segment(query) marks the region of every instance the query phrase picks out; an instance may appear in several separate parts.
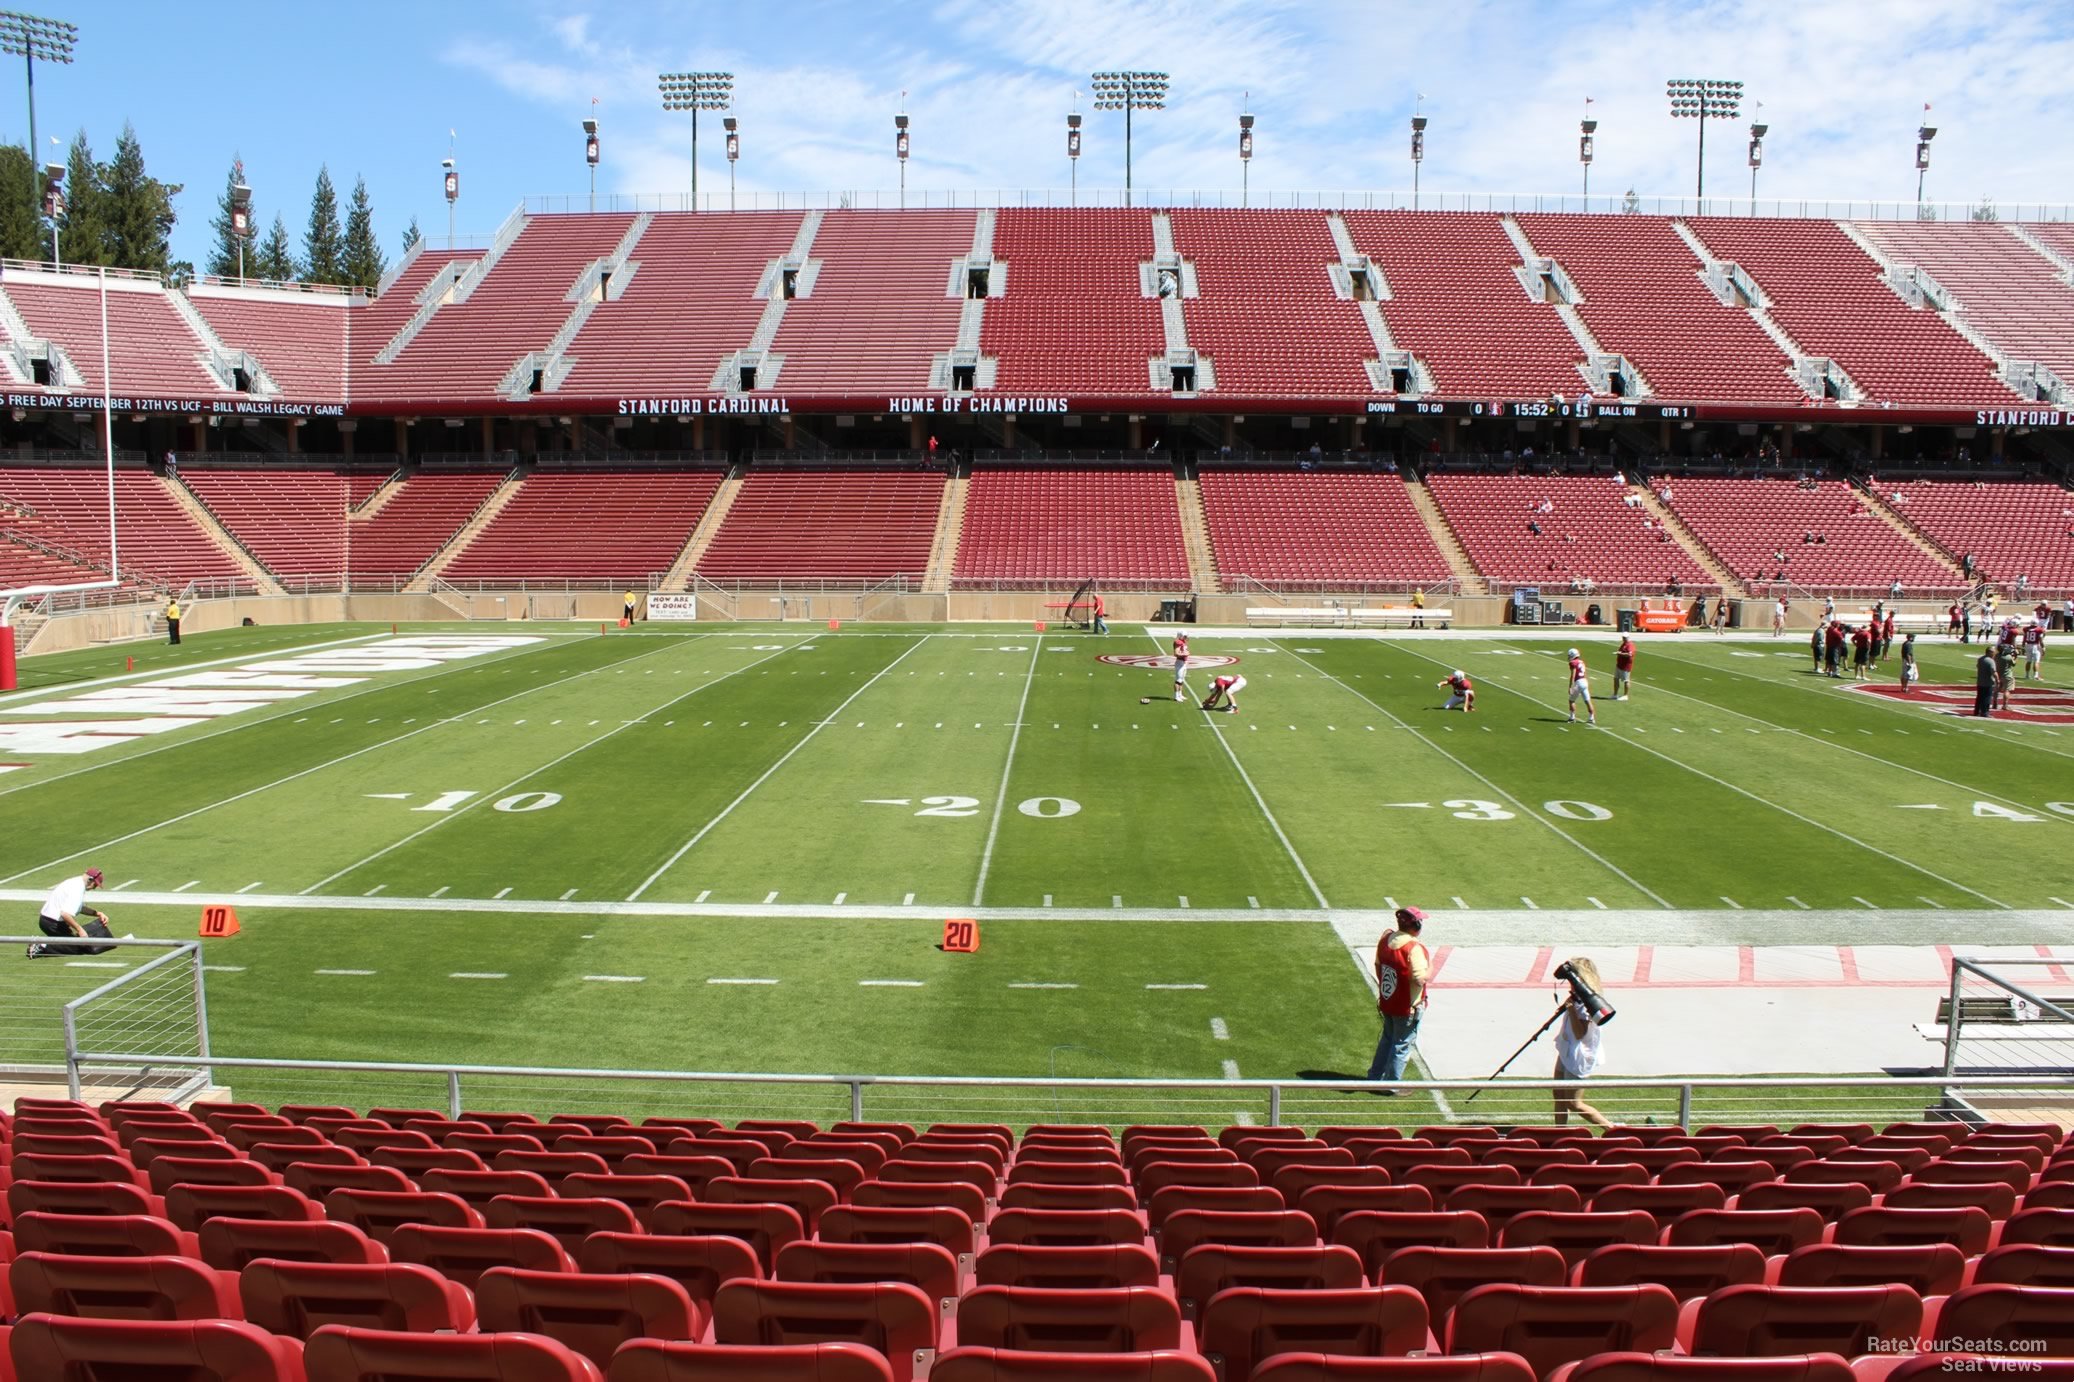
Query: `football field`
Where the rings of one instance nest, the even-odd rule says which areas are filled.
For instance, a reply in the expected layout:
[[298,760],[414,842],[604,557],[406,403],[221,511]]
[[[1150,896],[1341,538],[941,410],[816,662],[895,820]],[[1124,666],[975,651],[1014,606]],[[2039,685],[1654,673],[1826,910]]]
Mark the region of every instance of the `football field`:
[[[1374,1042],[1373,1000],[1358,960],[1396,904],[1420,905],[1477,1022],[1441,1074],[1503,1055],[1546,1010],[1547,953],[1597,953],[1613,987],[1655,988],[1667,1032],[1694,990],[1747,985],[1813,946],[1830,958],[1776,972],[1785,989],[1899,985],[1926,1018],[1939,980],[1906,958],[1937,946],[2034,948],[2074,940],[2074,701],[2033,683],[2016,717],[1970,720],[1972,649],[1923,638],[1924,687],[1900,699],[1892,661],[1872,689],[1811,674],[1805,638],[1679,636],[1642,643],[1632,700],[1611,700],[1612,634],[1371,635],[1195,630],[1194,654],[1248,678],[1238,714],[1197,707],[1215,666],[1190,672],[1191,698],[1175,703],[1164,632],[1120,624],[1107,637],[1012,628],[641,626],[629,631],[517,623],[259,629],[33,660],[0,708],[0,890],[24,930],[45,887],[92,864],[119,932],[191,937],[202,904],[235,905],[243,934],[210,944],[209,1004],[216,1054],[705,1070],[1174,1078],[1360,1076]],[[1566,722],[1564,650],[1574,640],[1592,665],[1600,727]],[[1458,666],[1477,681],[1475,713],[1443,713],[1437,682]],[[944,919],[980,922],[978,954],[939,951]],[[1838,1069],[1782,1053],[1767,1069]]]

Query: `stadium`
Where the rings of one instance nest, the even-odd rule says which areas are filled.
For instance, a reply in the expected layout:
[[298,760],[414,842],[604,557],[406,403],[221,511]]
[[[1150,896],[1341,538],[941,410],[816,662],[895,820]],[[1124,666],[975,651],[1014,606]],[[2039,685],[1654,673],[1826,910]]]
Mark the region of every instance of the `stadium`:
[[[2066,207],[1934,216],[1930,204],[1408,195],[1157,196],[909,197],[900,114],[901,198],[528,197],[484,236],[421,237],[369,287],[15,259],[0,262],[0,892],[17,920],[0,928],[0,1382],[318,1382],[463,1378],[597,1382],[1872,1382],[1985,1371],[2074,1380],[2074,699],[2059,665],[2074,616],[2074,240]],[[1159,110],[1167,74],[1094,72],[1115,109]],[[0,50],[58,39],[0,14]]]

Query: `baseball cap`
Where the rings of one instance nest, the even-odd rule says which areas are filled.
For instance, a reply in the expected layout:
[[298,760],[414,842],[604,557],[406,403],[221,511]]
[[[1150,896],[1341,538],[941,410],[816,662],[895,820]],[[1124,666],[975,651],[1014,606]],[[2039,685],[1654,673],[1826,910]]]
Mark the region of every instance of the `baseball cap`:
[[1420,908],[1408,906],[1397,909],[1395,916],[1402,923],[1422,925],[1427,916]]
[[103,872],[97,868],[87,868],[84,873],[84,877],[91,886],[100,887],[103,883]]

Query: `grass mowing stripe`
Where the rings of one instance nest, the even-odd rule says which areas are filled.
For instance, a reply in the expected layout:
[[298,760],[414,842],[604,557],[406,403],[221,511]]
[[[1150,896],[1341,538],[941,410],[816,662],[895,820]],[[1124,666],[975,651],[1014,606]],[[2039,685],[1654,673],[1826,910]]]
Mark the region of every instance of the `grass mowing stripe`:
[[1667,910],[1673,906],[1670,902],[1584,843],[1455,755],[1382,704],[1277,640],[1277,644],[1293,658],[1319,675],[1375,708],[1400,728],[1414,732],[1415,738],[1519,809],[1521,818],[1536,821],[1625,883]]
[[922,647],[933,635],[926,633],[870,678],[800,739],[671,856],[633,891],[626,900],[637,901],[643,893],[679,862],[709,833],[720,824],[745,800],[860,696],[918,648]]
[[[1878,855],[1911,871],[1980,899],[1999,909],[2010,909],[2010,904],[1932,872],[1902,856],[1862,840],[1814,818],[1762,797],[1735,784],[1624,735],[1608,732],[1611,738],[1740,796]],[[1493,683],[1497,687],[1552,712],[1561,708],[1510,685]],[[1436,666],[1447,666],[1427,655],[1406,649],[1411,655]]]
[[[474,808],[502,797],[533,778],[591,749],[656,714],[711,687],[778,657],[791,649],[780,649],[730,671],[685,693],[670,695],[653,710],[633,719],[623,719],[621,724],[574,747],[544,764],[537,765],[501,787],[480,795],[420,829],[402,837],[301,890],[304,895],[313,893],[445,825],[468,814]],[[681,645],[669,644],[639,656],[643,658],[677,650]]]
[[1026,713],[1030,692],[1043,646],[1044,634],[1038,634],[1034,643],[1022,693],[1019,699],[1013,727],[986,839],[983,846],[973,898],[974,907],[982,905],[1014,763],[1015,755]]
[[[156,823],[0,878],[0,883],[11,882],[40,870],[139,838],[160,829],[309,776],[383,748],[387,748],[463,717],[459,715],[439,717],[420,727],[347,753],[288,775],[176,815]],[[462,713],[472,715],[530,694],[588,676],[596,669],[586,669],[544,684],[523,690]],[[666,648],[630,656],[626,662],[653,656]]]

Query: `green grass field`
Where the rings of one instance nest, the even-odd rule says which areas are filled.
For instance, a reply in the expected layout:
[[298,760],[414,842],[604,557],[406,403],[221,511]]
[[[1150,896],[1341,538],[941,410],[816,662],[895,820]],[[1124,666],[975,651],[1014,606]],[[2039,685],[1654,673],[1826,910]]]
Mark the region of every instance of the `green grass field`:
[[[594,629],[500,624],[405,627],[409,635],[533,639],[440,664],[384,672],[84,753],[40,753],[1,736],[0,825],[8,846],[0,880],[23,930],[43,887],[90,864],[105,870],[118,931],[191,937],[202,903],[236,904],[244,933],[210,945],[210,1017],[217,1055],[441,1060],[651,1069],[1216,1079],[1364,1071],[1374,1036],[1373,1001],[1333,920],[1398,903],[1496,913],[1643,917],[1667,943],[1727,919],[1800,911],[1830,940],[1871,942],[2017,909],[2066,909],[2074,725],[1968,721],[1852,691],[1809,673],[1804,639],[1645,642],[1632,701],[1611,702],[1611,636],[1586,638],[1602,728],[1565,724],[1562,643],[1521,639],[1325,639],[1293,633],[1198,637],[1196,654],[1237,656],[1250,686],[1233,716],[1171,701],[1168,672],[1096,660],[1163,649],[1141,627],[1092,636],[967,627]],[[128,717],[144,682],[382,647],[387,628],[260,629],[30,661],[0,724]],[[1925,682],[1971,682],[1968,650],[1925,639]],[[1458,665],[1478,680],[1476,714],[1442,714],[1436,681]],[[980,919],[980,952],[946,956],[936,945],[946,917]],[[98,716],[55,703],[101,696]]]

